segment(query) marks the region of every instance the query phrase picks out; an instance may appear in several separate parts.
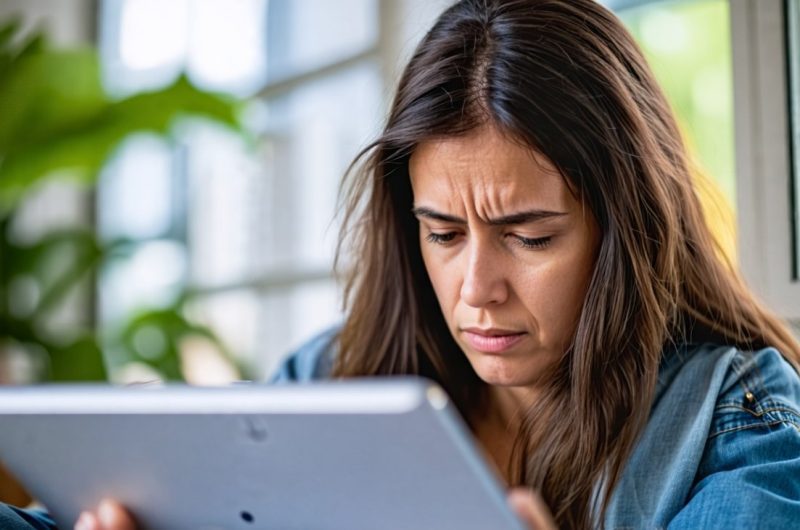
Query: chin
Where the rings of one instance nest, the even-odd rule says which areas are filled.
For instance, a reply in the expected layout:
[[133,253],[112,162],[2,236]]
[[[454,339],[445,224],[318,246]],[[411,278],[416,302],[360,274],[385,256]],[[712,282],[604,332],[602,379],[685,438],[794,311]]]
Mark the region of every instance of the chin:
[[470,361],[473,368],[480,379],[491,386],[518,387],[535,386],[542,371],[530,362],[521,362],[517,359],[505,358],[501,355],[491,355],[478,354],[478,358],[471,356]]

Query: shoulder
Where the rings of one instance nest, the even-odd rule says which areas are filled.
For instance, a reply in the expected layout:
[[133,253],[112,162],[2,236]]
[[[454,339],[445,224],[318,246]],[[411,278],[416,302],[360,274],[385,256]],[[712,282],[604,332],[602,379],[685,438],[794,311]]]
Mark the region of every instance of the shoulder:
[[300,382],[305,382],[318,379],[324,379],[330,377],[334,359],[338,349],[338,338],[340,326],[334,326],[316,335],[287,356],[270,379],[271,383]]
[[773,347],[753,352],[737,351],[731,360],[717,400],[714,417],[709,437],[712,438],[747,429],[762,429],[782,425],[793,428],[800,434],[800,377],[787,360]]
[[[776,350],[742,351],[728,345],[684,345],[665,353],[649,420],[620,478],[607,513],[607,527],[687,528],[715,528],[728,525],[772,528],[788,517],[800,517],[800,430],[798,426],[798,404],[800,400],[800,379],[792,367]],[[759,513],[768,509],[776,521],[770,523]]]
[[56,526],[52,520],[46,513],[39,510],[24,510],[6,504],[0,503],[0,528],[7,530],[55,530]]
[[790,363],[775,349],[768,348],[756,351],[734,351],[726,364],[725,376],[718,391],[702,455],[685,508],[674,519],[675,528],[715,527],[721,524],[767,528],[783,528],[790,521],[800,519],[800,378]]
[[709,404],[713,402],[709,438],[744,429],[783,424],[800,429],[798,414],[800,407],[800,377],[794,367],[774,347],[753,351],[740,350],[732,347],[706,344],[686,347],[667,356],[661,367],[654,409],[661,404],[661,400],[676,405],[682,410],[687,410],[686,399],[687,393],[703,398]]

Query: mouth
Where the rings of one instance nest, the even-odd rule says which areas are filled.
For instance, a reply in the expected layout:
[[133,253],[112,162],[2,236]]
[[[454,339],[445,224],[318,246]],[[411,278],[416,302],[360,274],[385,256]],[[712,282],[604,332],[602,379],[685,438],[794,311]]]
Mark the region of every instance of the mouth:
[[479,328],[471,327],[469,328],[462,328],[461,331],[465,339],[473,349],[485,353],[491,353],[496,354],[509,350],[527,336],[527,332],[496,328]]

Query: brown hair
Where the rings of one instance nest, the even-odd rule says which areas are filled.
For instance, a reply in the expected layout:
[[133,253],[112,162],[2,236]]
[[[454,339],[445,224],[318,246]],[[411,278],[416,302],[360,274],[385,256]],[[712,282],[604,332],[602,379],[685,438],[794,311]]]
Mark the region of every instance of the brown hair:
[[[612,13],[592,0],[462,0],[444,12],[421,42],[402,75],[383,135],[356,158],[344,186],[345,215],[336,265],[350,261],[344,298],[348,315],[340,334],[334,376],[421,374],[442,384],[469,422],[486,402],[486,385],[476,375],[446,327],[421,258],[408,171],[409,156],[422,141],[459,135],[488,124],[549,158],[593,214],[603,237],[572,344],[552,374],[537,403],[527,412],[514,448],[512,472],[515,482],[539,488],[562,528],[600,527],[609,497],[647,420],[662,352],[670,345],[705,339],[746,349],[774,346],[800,367],[800,347],[782,322],[762,307],[716,249],[694,189],[684,147],[669,107],[635,42]],[[603,489],[595,499],[595,487],[602,479]]]

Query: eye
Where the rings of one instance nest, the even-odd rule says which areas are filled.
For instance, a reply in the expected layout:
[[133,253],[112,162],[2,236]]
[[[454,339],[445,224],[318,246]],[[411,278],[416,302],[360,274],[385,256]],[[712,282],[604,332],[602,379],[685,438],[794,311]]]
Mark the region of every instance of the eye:
[[458,233],[454,232],[440,233],[430,232],[425,238],[428,242],[441,245],[445,245],[453,241]]
[[534,250],[538,250],[543,249],[549,246],[553,237],[551,236],[539,238],[528,238],[517,235],[509,235],[514,239],[516,244],[525,249]]

